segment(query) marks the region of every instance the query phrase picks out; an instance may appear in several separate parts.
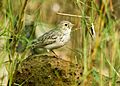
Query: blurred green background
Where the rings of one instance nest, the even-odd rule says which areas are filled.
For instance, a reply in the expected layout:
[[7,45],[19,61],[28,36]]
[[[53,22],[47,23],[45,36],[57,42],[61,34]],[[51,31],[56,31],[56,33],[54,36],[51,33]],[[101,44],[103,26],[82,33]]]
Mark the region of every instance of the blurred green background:
[[[100,75],[100,76],[96,74],[95,79],[99,84],[100,86],[104,86],[103,75],[111,79],[109,82],[108,86],[115,86],[120,85],[120,35],[119,37],[120,31],[120,0],[0,0],[0,55],[0,84],[3,85],[7,84],[9,78],[10,82],[12,82],[12,80],[13,74],[16,68],[18,63],[16,62],[21,61],[27,56],[30,55],[30,51],[28,47],[30,42],[34,39],[38,37],[47,31],[53,28],[58,23],[63,20],[67,20],[70,21],[75,24],[71,34],[71,39],[69,43],[68,43],[63,47],[54,51],[60,56],[60,58],[82,65],[84,68],[84,76],[87,77],[88,74],[92,71],[97,71]],[[92,23],[94,26],[95,33],[95,38],[92,38],[90,34],[91,32],[91,27]],[[89,81],[86,77],[85,83]],[[98,78],[99,76],[99,80],[97,80]],[[88,17],[90,18],[85,18]]]

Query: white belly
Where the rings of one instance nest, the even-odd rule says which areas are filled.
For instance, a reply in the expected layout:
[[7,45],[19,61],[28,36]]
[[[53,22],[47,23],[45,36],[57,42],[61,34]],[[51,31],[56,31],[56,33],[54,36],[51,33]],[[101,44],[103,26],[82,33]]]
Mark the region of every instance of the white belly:
[[50,44],[44,47],[47,49],[54,49],[64,46],[70,39],[70,34],[65,34],[65,35],[57,38],[55,43]]

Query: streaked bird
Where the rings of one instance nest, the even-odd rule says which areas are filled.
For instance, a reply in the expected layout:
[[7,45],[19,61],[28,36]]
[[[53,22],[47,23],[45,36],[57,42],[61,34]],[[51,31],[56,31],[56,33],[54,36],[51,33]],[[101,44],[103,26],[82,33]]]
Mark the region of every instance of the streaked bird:
[[67,21],[62,21],[56,26],[57,27],[45,33],[41,36],[39,37],[35,40],[34,41],[32,44],[32,50],[36,49],[37,48],[41,48],[46,49],[51,51],[57,56],[53,50],[54,49],[55,49],[59,48],[63,46],[70,40],[70,36],[71,30],[73,26],[73,24],[71,22]]

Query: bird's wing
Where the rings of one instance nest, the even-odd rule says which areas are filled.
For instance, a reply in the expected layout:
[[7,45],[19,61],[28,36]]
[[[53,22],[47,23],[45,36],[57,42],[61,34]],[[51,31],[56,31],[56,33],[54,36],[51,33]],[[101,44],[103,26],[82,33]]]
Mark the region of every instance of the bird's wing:
[[34,44],[36,48],[41,48],[45,46],[56,42],[57,37],[60,35],[60,31],[56,30],[58,29],[52,29],[54,30],[49,30],[51,31],[47,32],[38,38],[36,42]]

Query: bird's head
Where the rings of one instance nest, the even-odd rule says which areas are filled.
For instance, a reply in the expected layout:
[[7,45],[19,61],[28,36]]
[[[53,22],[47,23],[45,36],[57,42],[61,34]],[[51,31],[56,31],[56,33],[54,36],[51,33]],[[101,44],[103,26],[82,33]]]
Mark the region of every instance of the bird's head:
[[66,21],[61,21],[58,26],[62,29],[73,29],[71,28],[75,25],[71,23],[72,22]]

